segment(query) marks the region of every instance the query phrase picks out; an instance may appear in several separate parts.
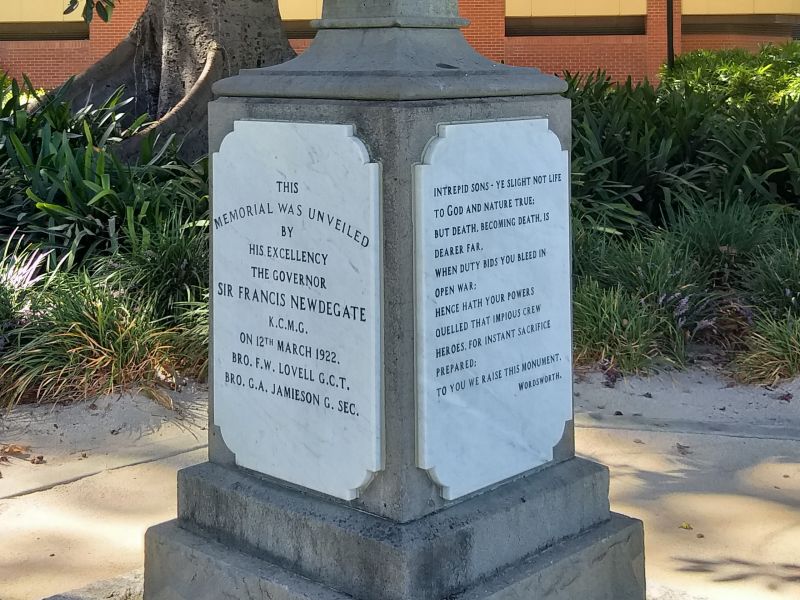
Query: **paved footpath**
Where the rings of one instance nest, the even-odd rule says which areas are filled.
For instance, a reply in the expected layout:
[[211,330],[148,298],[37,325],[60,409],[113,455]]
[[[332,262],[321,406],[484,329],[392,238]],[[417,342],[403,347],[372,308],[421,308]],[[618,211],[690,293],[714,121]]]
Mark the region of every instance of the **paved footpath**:
[[[175,518],[177,470],[206,459],[206,395],[203,390],[188,390],[176,398],[176,411],[167,410],[146,397],[111,397],[70,407],[18,407],[9,415],[0,415],[0,443],[30,445],[27,460],[11,458],[8,464],[0,462],[0,600],[34,600],[125,574],[142,567],[144,531],[152,524]],[[41,455],[46,462],[34,466],[29,459]],[[108,598],[108,591],[95,597]]]
[[[576,382],[577,437],[579,453],[611,466],[613,509],[645,520],[649,598],[653,600],[797,600],[800,596],[800,381],[773,389],[731,386],[719,377],[698,369],[643,379],[620,380],[610,389],[596,373]],[[124,578],[82,593],[59,596],[62,600],[121,598],[124,588],[135,589],[140,579],[143,533],[148,526],[175,517],[175,471],[205,459],[204,393],[190,390],[178,397],[176,414],[143,397],[110,398],[69,408],[24,407],[0,418],[0,442],[30,445],[29,458],[42,455],[46,463],[35,465],[19,458],[0,464],[0,600],[35,600],[119,576]]]
[[605,387],[599,374],[575,384],[578,452],[609,466],[612,474],[611,495],[613,509],[645,521],[647,585],[652,600],[800,600],[800,381],[770,389],[736,386],[698,369],[682,373],[669,373],[646,379],[635,378],[617,382],[613,389]]

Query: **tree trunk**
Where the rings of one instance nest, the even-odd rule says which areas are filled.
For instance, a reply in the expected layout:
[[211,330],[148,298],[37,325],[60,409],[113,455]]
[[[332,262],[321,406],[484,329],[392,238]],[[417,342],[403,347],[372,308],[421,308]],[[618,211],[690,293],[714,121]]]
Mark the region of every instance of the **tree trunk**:
[[[282,27],[276,0],[149,0],[148,5],[126,38],[104,58],[76,78],[68,94],[77,103],[102,101],[119,86],[124,85],[128,96],[133,96],[132,115],[149,114],[156,122],[147,130],[176,135],[183,143],[182,152],[188,159],[207,152],[207,104],[212,98],[211,85],[218,79],[237,74],[240,69],[267,66],[280,63],[295,56]],[[135,138],[125,144],[123,152],[130,155],[137,150],[139,139]]]

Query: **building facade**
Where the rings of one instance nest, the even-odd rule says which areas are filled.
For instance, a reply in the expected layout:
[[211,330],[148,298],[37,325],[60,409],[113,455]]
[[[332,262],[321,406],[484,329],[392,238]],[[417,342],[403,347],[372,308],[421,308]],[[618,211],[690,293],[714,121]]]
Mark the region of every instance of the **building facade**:
[[[667,0],[460,0],[462,14],[472,22],[465,32],[468,39],[479,52],[497,61],[520,66],[534,66],[551,73],[605,70],[616,80],[654,78],[667,58],[668,38]],[[62,15],[69,0],[1,0],[0,5],[0,69],[16,77],[26,73],[38,87],[52,87],[84,69],[103,56],[125,36],[148,0],[119,0],[111,22],[104,23],[97,19],[89,26],[83,22],[78,11],[69,15]],[[800,35],[800,0],[673,0],[672,45],[677,54],[703,48],[713,49],[741,47],[753,50],[765,42],[781,43]],[[322,0],[280,0],[281,13],[293,46],[300,52],[309,45],[314,33],[309,22],[321,14]]]

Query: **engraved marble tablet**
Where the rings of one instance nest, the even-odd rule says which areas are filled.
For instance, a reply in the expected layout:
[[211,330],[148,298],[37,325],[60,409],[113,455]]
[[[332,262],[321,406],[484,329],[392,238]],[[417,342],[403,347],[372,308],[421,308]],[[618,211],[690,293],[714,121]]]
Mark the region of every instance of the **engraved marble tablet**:
[[240,466],[343,499],[354,499],[381,466],[380,259],[380,166],[370,161],[366,148],[348,125],[247,121],[238,121],[213,158],[213,313],[212,338],[214,422]]
[[558,137],[549,130],[547,118],[522,120],[442,125],[416,170],[415,197],[417,249],[418,429],[418,463],[441,486],[444,499],[455,499],[550,462],[572,416],[569,179],[568,151],[563,151]]

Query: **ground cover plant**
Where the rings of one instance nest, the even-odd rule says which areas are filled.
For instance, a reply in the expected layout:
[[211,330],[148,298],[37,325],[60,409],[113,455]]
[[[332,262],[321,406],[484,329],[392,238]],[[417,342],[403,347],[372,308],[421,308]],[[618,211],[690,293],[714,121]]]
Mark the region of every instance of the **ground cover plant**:
[[578,283],[573,297],[574,315],[574,343],[576,351],[576,360],[580,363],[592,363],[626,372],[637,372],[645,370],[658,358],[669,358],[676,362],[682,361],[684,352],[683,336],[666,311],[653,310],[636,295],[620,286],[603,287],[596,280],[588,279]]
[[147,380],[166,368],[169,348],[166,338],[169,332],[158,319],[152,304],[128,294],[120,293],[106,281],[91,277],[86,273],[58,275],[44,290],[35,295],[30,311],[32,317],[13,332],[15,347],[4,355],[3,380],[3,396],[15,400],[34,398],[57,398],[69,401],[103,392],[110,392],[118,387]]
[[[712,202],[687,210],[670,229],[653,227],[627,236],[613,235],[577,222],[574,260],[576,265],[575,326],[576,355],[579,360],[601,361],[624,371],[646,371],[651,365],[666,361],[679,365],[685,362],[687,345],[712,345],[728,359],[735,374],[746,381],[764,381],[799,375],[796,332],[800,283],[800,243],[795,233],[800,217],[769,209],[751,212]],[[753,357],[769,349],[771,367]],[[647,320],[649,329],[635,333],[642,320]],[[631,303],[638,305],[638,312],[633,310]],[[780,330],[782,335],[766,335]],[[750,213],[752,220],[741,215]]]
[[4,282],[0,282],[0,334],[7,328],[9,327],[15,313],[12,297],[12,292],[10,286]]

